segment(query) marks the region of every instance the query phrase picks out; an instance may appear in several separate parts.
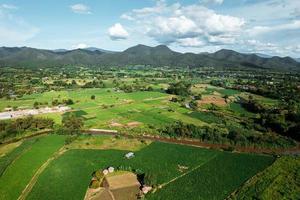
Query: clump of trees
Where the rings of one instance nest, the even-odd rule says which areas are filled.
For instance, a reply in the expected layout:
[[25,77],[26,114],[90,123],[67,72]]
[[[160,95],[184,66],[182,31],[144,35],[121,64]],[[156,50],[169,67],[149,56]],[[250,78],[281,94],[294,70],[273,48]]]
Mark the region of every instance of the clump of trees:
[[187,96],[191,94],[191,84],[189,83],[184,82],[180,81],[181,82],[171,83],[170,85],[166,91],[169,94],[173,94],[183,96]]
[[284,147],[291,146],[295,144],[292,140],[287,140],[280,136],[272,134],[257,134],[255,131],[233,125],[221,126],[216,125],[212,127],[210,126],[197,126],[193,124],[188,124],[178,121],[174,123],[158,129],[161,135],[170,137],[175,138],[189,138],[198,139],[202,141],[213,143],[220,143],[232,145],[251,146],[256,146],[279,147],[277,146]]
[[100,81],[94,80],[90,82],[87,82],[86,84],[81,87],[83,88],[105,88],[106,87],[103,81]]
[[249,111],[259,114],[259,118],[254,121],[261,126],[271,130],[282,135],[287,136],[296,140],[300,142],[300,129],[297,128],[300,127],[300,105],[296,102],[292,100],[286,102],[270,108],[270,107],[265,106],[252,98],[253,97],[249,97],[248,101],[243,100],[242,106]]
[[119,84],[117,87],[117,89],[121,90],[127,93],[129,93],[139,91],[153,91],[153,88],[152,87],[147,85],[141,84],[138,82],[137,83],[129,84]]
[[22,134],[28,131],[32,131],[44,129],[50,128],[49,129],[53,128],[54,124],[54,120],[47,118],[42,118],[30,116],[27,116],[29,117],[14,119],[16,120],[8,120],[0,121],[0,140],[3,140],[7,138],[12,138],[16,136],[17,135]]
[[54,99],[52,102],[52,106],[65,105],[73,105],[74,103],[75,102],[71,99],[64,99],[61,101],[57,100],[59,99]]
[[70,113],[63,117],[62,124],[62,130],[59,131],[63,134],[74,135],[80,134],[80,132],[84,124],[83,119],[81,117],[77,117],[74,113]]

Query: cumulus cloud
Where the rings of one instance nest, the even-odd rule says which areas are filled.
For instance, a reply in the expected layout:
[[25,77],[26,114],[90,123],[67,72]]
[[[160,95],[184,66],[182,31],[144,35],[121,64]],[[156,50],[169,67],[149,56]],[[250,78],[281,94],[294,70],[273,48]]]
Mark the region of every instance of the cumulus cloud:
[[200,40],[201,39],[195,38],[184,38],[182,39],[178,39],[177,42],[180,46],[185,47],[199,47],[205,45],[205,42]]
[[88,45],[84,43],[80,43],[78,44],[72,45],[72,48],[75,49],[83,49],[88,48]]
[[[178,3],[169,5],[164,1],[158,1],[154,7],[147,7],[140,9],[135,9],[128,13],[124,13],[121,17],[136,22],[137,27],[143,32],[160,43],[169,44],[176,43],[183,46],[201,46],[205,43],[214,43],[223,44],[232,43],[235,37],[238,37],[245,23],[244,19],[235,17],[233,16],[218,14],[213,10],[207,8],[199,4],[195,4],[184,6]],[[221,1],[215,1],[221,3]]]
[[292,30],[300,30],[300,20],[295,20],[293,21],[281,24],[279,24],[271,26],[254,26],[254,27],[247,30],[250,35],[256,35],[263,34],[271,32],[287,31]]
[[91,12],[89,7],[87,5],[81,4],[73,4],[75,5],[71,5],[70,8],[74,13],[81,14],[92,14],[92,12]]
[[109,37],[113,40],[123,40],[128,38],[129,37],[129,33],[127,31],[120,23],[118,23],[114,24],[112,27],[111,26],[108,30]]

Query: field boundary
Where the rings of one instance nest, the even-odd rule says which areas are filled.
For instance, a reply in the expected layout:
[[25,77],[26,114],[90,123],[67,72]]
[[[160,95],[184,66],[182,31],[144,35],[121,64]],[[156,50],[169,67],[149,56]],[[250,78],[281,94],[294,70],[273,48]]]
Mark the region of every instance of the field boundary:
[[33,134],[19,138],[12,139],[4,142],[0,142],[0,146],[9,144],[17,142],[23,140],[31,138],[42,135],[45,135],[50,133],[54,130],[50,129],[44,129],[46,130],[41,130],[36,132]]
[[200,141],[189,139],[183,139],[167,138],[156,135],[157,136],[143,135],[132,135],[125,133],[115,132],[114,130],[110,130],[100,131],[90,129],[88,130],[82,130],[83,135],[84,134],[101,135],[110,135],[114,136],[118,135],[129,138],[140,139],[144,139],[154,141],[170,143],[185,145],[198,147],[202,148],[213,149],[218,149],[216,150],[225,149],[231,147],[233,147],[235,152],[251,153],[264,154],[272,154],[270,155],[279,154],[291,154],[300,155],[300,145],[298,142],[296,147],[288,148],[276,148],[278,149],[264,148],[246,147],[230,145],[226,144],[219,144],[205,143]]
[[243,187],[248,185],[249,184],[256,178],[260,177],[265,171],[269,169],[273,166],[277,159],[275,159],[272,164],[260,171],[250,178],[243,183],[237,188],[227,196],[224,200],[231,200],[233,196],[239,192]]

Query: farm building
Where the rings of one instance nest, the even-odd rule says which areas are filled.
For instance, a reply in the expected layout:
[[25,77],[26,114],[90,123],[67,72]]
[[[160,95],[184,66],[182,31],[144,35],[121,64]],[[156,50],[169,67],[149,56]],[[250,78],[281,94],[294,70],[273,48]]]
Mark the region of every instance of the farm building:
[[132,152],[128,152],[130,153],[125,154],[125,156],[128,160],[129,159],[134,157],[134,153]]
[[100,184],[100,187],[95,189],[89,188],[85,196],[85,200],[98,200],[103,199],[112,200],[116,199],[121,200],[130,200],[137,199],[137,198],[141,191],[140,192],[140,187],[141,185],[138,180],[136,175],[134,173],[128,172],[125,172],[121,173],[109,173],[109,175],[105,176]]

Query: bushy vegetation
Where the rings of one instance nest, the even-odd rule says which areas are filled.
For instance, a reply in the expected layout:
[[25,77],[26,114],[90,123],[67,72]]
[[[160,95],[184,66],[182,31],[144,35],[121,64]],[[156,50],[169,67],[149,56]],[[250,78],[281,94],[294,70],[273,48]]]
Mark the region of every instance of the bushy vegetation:
[[274,135],[261,135],[243,128],[241,127],[228,125],[227,127],[224,127],[216,125],[212,127],[208,126],[198,126],[191,124],[186,124],[180,121],[176,122],[159,129],[160,135],[176,138],[192,138],[207,142],[228,144],[246,146],[257,146],[255,145],[270,147],[286,147],[296,145],[292,140],[288,140]]
[[171,83],[169,87],[166,91],[167,93],[172,94],[183,96],[188,96],[190,94],[191,84],[189,83],[183,82],[179,81],[181,82]]
[[83,119],[81,117],[77,117],[75,114],[71,113],[66,115],[65,115],[62,121],[62,127],[59,131],[60,134],[66,134],[73,135],[80,134],[81,128],[82,128],[84,124],[83,123]]
[[234,200],[242,200],[259,199],[263,200],[276,199],[298,199],[300,195],[300,183],[299,185],[300,177],[300,173],[299,169],[300,163],[300,158],[291,156],[284,156],[274,161],[276,162],[261,173],[251,179],[239,189],[232,195],[227,199]]
[[244,101],[242,105],[248,110],[252,112],[258,113],[260,117],[255,121],[259,124],[264,127],[272,130],[276,132],[294,139],[300,141],[300,129],[296,128],[300,126],[300,104],[298,104],[294,101],[288,101],[275,107],[270,108],[262,104],[255,100],[250,96],[248,101]]
[[15,137],[15,136],[23,134],[26,132],[31,131],[41,130],[42,129],[53,128],[54,123],[53,119],[28,116],[28,117],[11,120],[0,121],[0,142],[6,139]]

